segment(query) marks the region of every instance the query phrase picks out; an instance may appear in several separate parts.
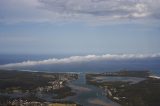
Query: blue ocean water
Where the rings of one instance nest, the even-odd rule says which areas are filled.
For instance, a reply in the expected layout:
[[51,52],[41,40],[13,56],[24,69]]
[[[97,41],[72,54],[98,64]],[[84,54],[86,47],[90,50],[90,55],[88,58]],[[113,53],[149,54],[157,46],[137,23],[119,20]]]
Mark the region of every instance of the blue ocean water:
[[32,61],[36,61],[43,60],[51,58],[63,58],[69,56],[71,55],[57,55],[59,54],[53,55],[39,55],[35,54],[37,55],[33,54],[34,55],[30,54],[0,54],[0,65],[12,63],[17,63],[30,60]]
[[[49,64],[26,67],[22,67],[17,69],[20,70],[28,70],[39,71],[56,72],[101,72],[112,71],[127,70],[150,70],[153,74],[160,75],[160,58],[152,58],[147,59],[143,59],[139,60],[140,59],[130,60],[126,60],[108,61],[95,61],[86,63],[86,62],[67,64]],[[58,58],[58,59],[72,56],[74,55],[17,55],[1,54],[0,57],[0,65],[8,64],[13,63],[17,63],[30,60],[31,61],[36,61],[45,60],[53,58]]]

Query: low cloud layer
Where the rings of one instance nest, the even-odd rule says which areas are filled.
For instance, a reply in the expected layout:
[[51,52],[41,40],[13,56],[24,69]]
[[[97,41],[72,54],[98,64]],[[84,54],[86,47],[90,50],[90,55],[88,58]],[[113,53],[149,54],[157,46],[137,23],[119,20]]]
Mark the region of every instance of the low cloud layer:
[[4,69],[5,68],[13,68],[33,66],[42,65],[61,65],[81,63],[95,62],[104,61],[110,61],[115,60],[113,61],[119,60],[123,60],[140,59],[155,58],[159,58],[160,56],[160,54],[150,54],[152,55],[144,54],[128,54],[116,55],[106,54],[104,55],[95,55],[79,56],[72,56],[67,58],[63,58],[59,59],[55,58],[39,61],[26,61],[18,63],[14,63],[2,65],[0,65],[0,68]]
[[160,18],[160,0],[1,0],[0,3],[0,22],[14,22],[23,21],[40,22],[49,21],[53,22],[62,21],[84,21],[90,22],[88,21],[95,22],[107,22],[111,20],[126,20],[130,19],[135,20],[140,19],[144,19],[159,20]]

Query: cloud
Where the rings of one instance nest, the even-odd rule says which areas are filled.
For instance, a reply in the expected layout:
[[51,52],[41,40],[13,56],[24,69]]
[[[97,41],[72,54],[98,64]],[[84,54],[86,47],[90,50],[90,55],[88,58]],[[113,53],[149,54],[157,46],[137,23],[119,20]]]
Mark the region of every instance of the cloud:
[[42,9],[37,8],[41,5],[40,4],[37,0],[1,0],[0,3],[0,22],[5,23],[10,23],[8,24],[12,23],[25,22],[42,22],[49,21],[49,20],[52,15],[49,11],[46,11]]
[[44,8],[54,12],[65,14],[73,14],[70,16],[79,15],[86,16],[86,15],[90,16],[103,17],[110,19],[111,18],[118,18],[122,17],[123,18],[127,17],[136,18],[144,17],[148,15],[147,6],[148,5],[144,2],[135,1],[135,2],[128,0],[92,0],[58,0],[60,1],[54,0],[39,0],[44,6]]
[[74,63],[74,64],[78,63],[82,63],[83,61],[83,63],[94,62],[104,61],[108,62],[106,61],[119,60],[124,60],[139,59],[156,58],[160,57],[160,54],[149,54],[151,55],[147,54],[123,54],[119,55],[117,54],[113,55],[109,54],[104,54],[106,55],[94,55],[78,56],[72,56],[67,58],[63,58],[59,59],[55,58],[39,61],[26,61],[18,63],[13,63],[2,65],[0,65],[0,68],[12,68],[25,67],[29,66],[46,65],[57,65],[70,64]]
[[135,20],[142,19],[159,20],[160,18],[160,10],[159,12],[160,6],[160,0],[1,0],[0,3],[0,21],[3,22],[7,22],[12,21],[10,22],[24,21],[39,22],[43,22],[50,21],[48,22],[66,21],[68,22],[73,21],[94,22],[106,22],[113,21],[118,20],[116,21],[123,20]]

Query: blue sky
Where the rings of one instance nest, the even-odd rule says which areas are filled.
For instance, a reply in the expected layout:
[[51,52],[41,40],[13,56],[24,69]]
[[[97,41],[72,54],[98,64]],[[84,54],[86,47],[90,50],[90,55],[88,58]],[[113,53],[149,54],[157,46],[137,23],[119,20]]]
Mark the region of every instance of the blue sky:
[[151,1],[153,0],[114,0],[116,1],[110,0],[58,0],[60,1],[54,0],[1,0],[0,3],[0,55],[5,53],[10,54],[104,54],[108,53],[112,54],[123,53],[160,53],[159,43],[160,35],[160,14],[159,10],[160,0]]

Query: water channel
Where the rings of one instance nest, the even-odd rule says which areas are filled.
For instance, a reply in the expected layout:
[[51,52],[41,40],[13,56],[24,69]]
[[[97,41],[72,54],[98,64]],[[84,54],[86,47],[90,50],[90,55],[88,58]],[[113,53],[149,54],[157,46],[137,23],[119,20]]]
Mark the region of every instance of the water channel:
[[68,97],[67,100],[71,100],[83,105],[84,106],[120,106],[120,105],[112,101],[105,96],[102,89],[99,88],[92,85],[90,85],[86,84],[86,82],[85,73],[80,73],[79,75],[79,79],[72,81],[69,85],[74,91],[74,92],[78,93],[74,96]]

